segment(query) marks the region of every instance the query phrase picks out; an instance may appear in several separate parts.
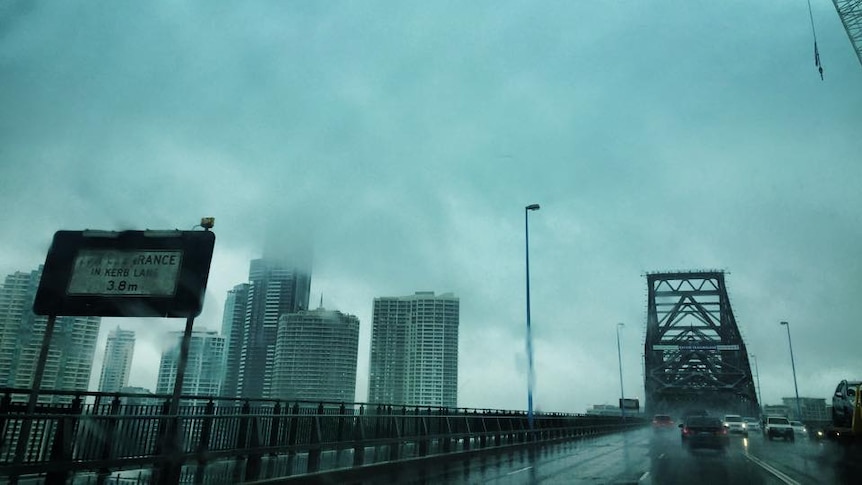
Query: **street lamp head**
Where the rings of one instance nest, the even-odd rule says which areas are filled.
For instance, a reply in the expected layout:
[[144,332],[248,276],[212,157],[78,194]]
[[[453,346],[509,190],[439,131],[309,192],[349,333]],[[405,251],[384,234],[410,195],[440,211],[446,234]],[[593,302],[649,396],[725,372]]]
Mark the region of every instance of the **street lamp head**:
[[527,206],[526,205],[525,209],[531,211],[538,210],[540,209],[540,205],[538,204],[531,204]]
[[620,327],[624,327],[625,325],[626,324],[621,322],[616,324],[618,325],[616,326]]
[[782,321],[781,320],[780,325],[787,325],[789,326],[788,322],[784,321]]

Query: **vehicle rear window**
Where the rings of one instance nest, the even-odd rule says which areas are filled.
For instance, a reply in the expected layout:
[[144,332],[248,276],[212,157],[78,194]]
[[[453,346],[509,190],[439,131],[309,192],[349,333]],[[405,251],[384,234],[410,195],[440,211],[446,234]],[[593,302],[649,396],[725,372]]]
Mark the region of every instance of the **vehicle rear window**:
[[668,422],[672,421],[672,418],[668,415],[656,415],[655,417],[654,415],[654,420],[660,422]]
[[686,422],[686,426],[691,427],[719,427],[723,424],[716,418],[712,417],[692,417]]
[[767,422],[771,424],[789,424],[789,423],[788,419],[784,418],[768,418]]

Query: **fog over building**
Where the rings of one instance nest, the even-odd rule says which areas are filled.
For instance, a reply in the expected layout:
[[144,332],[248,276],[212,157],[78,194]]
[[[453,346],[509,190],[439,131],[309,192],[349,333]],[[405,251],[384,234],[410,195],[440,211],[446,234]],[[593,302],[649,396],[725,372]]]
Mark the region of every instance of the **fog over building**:
[[275,367],[272,397],[287,400],[305,400],[339,402],[353,402],[355,398],[356,376],[360,322],[357,317],[337,311],[327,311],[323,307],[310,311],[304,311],[283,315],[279,321],[275,358]]
[[[0,289],[0,386],[7,387],[27,388],[31,387],[48,317],[34,315],[32,308],[42,273],[42,266],[30,272],[18,272],[8,275]],[[54,389],[84,391],[88,390],[101,317],[79,317],[57,316],[41,386],[43,390]]]
[[402,297],[383,297],[374,299],[368,397],[369,402],[377,403],[456,407],[457,403],[459,307],[459,299],[450,293],[437,296],[432,292],[417,292],[413,295]]
[[134,352],[135,338],[135,332],[128,330],[122,330],[119,326],[108,334],[98,391],[103,392],[117,392],[128,385],[129,375]]
[[[189,354],[181,394],[186,395],[215,396],[219,395],[224,369],[225,338],[215,331],[203,330],[194,330],[190,339]],[[161,359],[156,390],[156,394],[172,394],[176,377],[180,348],[184,331],[175,331],[168,334],[169,347],[163,352]]]
[[[267,398],[271,396],[278,322],[281,315],[308,309],[310,286],[310,254],[306,251],[298,251],[285,258],[266,252],[264,258],[251,260],[245,306],[241,309],[242,290],[228,296],[233,298],[231,315],[225,315],[224,319],[230,319],[231,328],[228,349],[239,349],[238,362],[231,360],[231,375],[224,378],[230,386],[235,378],[236,392],[226,388],[225,392],[244,398]],[[244,314],[240,331],[234,327],[239,324],[239,315],[243,310]],[[236,358],[236,354],[230,354],[230,358]]]

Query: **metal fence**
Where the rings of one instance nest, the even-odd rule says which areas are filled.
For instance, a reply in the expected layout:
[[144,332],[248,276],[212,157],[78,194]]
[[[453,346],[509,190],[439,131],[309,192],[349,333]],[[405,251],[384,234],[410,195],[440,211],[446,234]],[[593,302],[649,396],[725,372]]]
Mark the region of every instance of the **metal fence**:
[[[288,402],[269,400],[245,400],[200,396],[182,396],[177,416],[169,415],[170,396],[44,391],[33,416],[25,413],[29,390],[0,388],[0,480],[40,483],[130,483],[141,482],[174,483],[228,483],[299,474],[492,447],[606,433],[643,425],[640,419],[557,413],[537,413],[531,430],[524,412],[477,409],[333,403]],[[33,423],[25,446],[19,446],[21,423],[29,420]]]

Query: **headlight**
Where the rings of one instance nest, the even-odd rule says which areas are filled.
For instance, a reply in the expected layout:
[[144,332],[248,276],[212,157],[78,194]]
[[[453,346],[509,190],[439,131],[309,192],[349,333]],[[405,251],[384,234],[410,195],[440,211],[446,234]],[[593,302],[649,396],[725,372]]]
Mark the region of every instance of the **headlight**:
[[746,429],[747,428],[747,424],[745,423],[743,423],[742,426],[743,429]]

